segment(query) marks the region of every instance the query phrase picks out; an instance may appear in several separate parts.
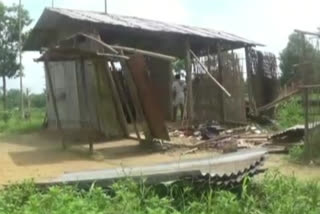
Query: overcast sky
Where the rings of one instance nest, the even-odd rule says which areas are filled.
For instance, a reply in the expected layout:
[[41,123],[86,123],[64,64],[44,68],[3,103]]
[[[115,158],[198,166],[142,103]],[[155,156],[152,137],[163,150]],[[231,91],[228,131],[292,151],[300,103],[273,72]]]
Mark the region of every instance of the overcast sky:
[[[108,12],[117,14],[130,15],[159,20],[189,25],[193,25],[221,30],[239,35],[266,45],[264,50],[273,52],[278,55],[281,50],[285,47],[288,40],[288,36],[295,29],[300,29],[314,31],[320,26],[320,0],[108,0]],[[33,59],[40,55],[37,53],[25,53],[23,56],[23,63],[25,70],[24,86],[29,89],[34,93],[38,93],[42,92],[45,86],[44,81],[44,73],[42,64],[33,63]],[[54,6],[64,8],[99,11],[104,11],[104,0],[54,0]],[[24,7],[29,11],[31,16],[34,21],[32,27],[38,19],[45,7],[50,7],[52,0],[22,0]],[[13,79],[8,82],[9,88],[19,88],[19,79]],[[18,4],[19,0],[2,0],[6,5],[10,5],[14,3]]]

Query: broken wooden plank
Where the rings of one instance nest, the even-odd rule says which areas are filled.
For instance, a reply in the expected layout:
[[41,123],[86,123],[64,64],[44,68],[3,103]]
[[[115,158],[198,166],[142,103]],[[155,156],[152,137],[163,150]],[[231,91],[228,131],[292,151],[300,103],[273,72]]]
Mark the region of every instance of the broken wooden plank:
[[284,96],[278,98],[270,103],[267,104],[267,105],[257,108],[258,112],[261,112],[266,111],[272,108],[279,103],[284,101],[301,92],[301,90],[297,89],[289,93]]
[[111,62],[111,66],[112,66],[114,80],[119,92],[120,98],[125,107],[128,114],[129,118],[133,124],[136,135],[140,143],[141,140],[141,137],[138,129],[136,121],[132,114],[131,110],[129,106],[127,97],[122,86],[120,81],[116,73],[117,71],[115,67],[114,62]]
[[121,125],[123,130],[126,137],[129,137],[129,133],[127,124],[125,116],[121,103],[119,94],[117,89],[112,75],[108,65],[108,63],[106,60],[105,65],[105,72],[104,72],[106,76],[110,86],[111,92],[113,99],[115,107],[116,113],[117,113],[117,117]]
[[133,55],[128,62],[133,79],[137,88],[138,95],[149,127],[153,138],[161,139],[166,140],[170,140],[169,135],[167,128],[165,124],[165,118],[163,110],[158,102],[157,96],[152,83],[148,74],[146,64],[143,55]]
[[[138,119],[142,121],[142,125],[145,137],[145,139],[147,142],[151,142],[152,141],[151,132],[146,121],[143,111],[138,95],[137,88],[133,79],[131,72],[130,72],[126,61],[122,60],[120,62],[122,67],[125,79],[128,85],[129,90],[130,94],[135,110]],[[142,143],[142,141],[139,142]]]

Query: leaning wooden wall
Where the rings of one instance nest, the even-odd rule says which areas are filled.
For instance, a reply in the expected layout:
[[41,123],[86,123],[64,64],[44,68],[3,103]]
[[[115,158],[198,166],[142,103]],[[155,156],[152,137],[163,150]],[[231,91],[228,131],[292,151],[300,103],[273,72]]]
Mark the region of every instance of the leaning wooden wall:
[[151,58],[147,60],[147,65],[149,69],[150,73],[150,77],[154,87],[156,93],[160,101],[159,103],[160,103],[166,116],[166,119],[169,120],[172,118],[172,85],[173,77],[171,64],[170,62],[155,58]]
[[[244,94],[245,96],[244,84],[242,70],[239,64],[239,60],[235,55],[224,53],[222,56],[222,85],[230,92],[231,96],[230,98],[224,95],[221,96],[221,89],[209,78],[207,74],[202,71],[200,67],[194,66],[194,78],[193,82],[194,104],[195,119],[201,121],[213,120],[217,121],[235,123],[246,123],[245,104]],[[210,73],[217,79],[219,79],[218,60],[216,56],[210,56],[209,64],[207,59],[203,62],[208,66]]]
[[[85,60],[81,66],[81,60],[76,61],[64,62],[50,62],[49,65],[52,76],[54,92],[55,92],[62,128],[68,130],[86,129],[91,130],[96,130],[96,133],[102,133],[105,137],[107,139],[119,138],[125,136],[125,132],[121,126],[116,112],[116,108],[112,96],[109,82],[107,78],[105,66],[105,61],[92,62],[92,61]],[[49,128],[56,129],[56,120],[51,99],[48,95],[47,100],[48,116]]]
[[[65,62],[50,62],[49,66],[52,77],[54,91],[56,98],[60,119],[62,122],[62,128],[80,128],[81,126],[79,122],[80,118],[80,110],[79,105],[73,105],[78,102],[77,80],[76,75],[76,67],[74,61],[67,61]],[[50,96],[47,96],[48,116],[49,128],[56,128],[56,120],[53,108],[52,99],[51,101]],[[48,86],[47,79],[46,79],[46,83]],[[72,108],[69,107],[72,106]]]

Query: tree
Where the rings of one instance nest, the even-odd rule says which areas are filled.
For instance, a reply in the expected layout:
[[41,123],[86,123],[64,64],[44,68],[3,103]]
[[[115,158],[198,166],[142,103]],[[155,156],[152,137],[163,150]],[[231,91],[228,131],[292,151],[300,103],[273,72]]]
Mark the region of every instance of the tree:
[[[285,49],[280,53],[280,68],[282,73],[281,74],[280,81],[281,79],[281,84],[284,84],[293,76],[294,72],[294,65],[299,64],[301,61],[302,55],[304,51],[305,53],[305,60],[309,61],[314,60],[314,56],[316,51],[312,44],[306,40],[303,39],[302,36],[296,33],[294,33],[289,36],[289,40],[287,45]],[[305,48],[305,50],[302,49]],[[302,42],[305,41],[304,43]]]
[[[17,56],[19,52],[20,48],[19,43],[19,6],[15,5],[9,7],[5,6],[0,0],[0,76],[2,77],[3,85],[3,105],[5,110],[7,107],[7,103],[6,96],[7,98],[6,90],[7,92],[6,85],[6,78],[11,78],[16,76],[19,68],[19,64],[17,62]],[[31,22],[28,11],[22,8],[21,11],[21,26],[22,32]],[[22,33],[22,41],[24,41],[28,33]]]

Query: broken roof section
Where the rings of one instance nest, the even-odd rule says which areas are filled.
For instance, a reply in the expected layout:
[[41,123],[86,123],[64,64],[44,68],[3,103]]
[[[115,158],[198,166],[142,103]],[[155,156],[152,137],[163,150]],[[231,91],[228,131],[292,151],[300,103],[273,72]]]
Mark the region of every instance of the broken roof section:
[[[24,50],[39,50],[43,47],[47,47],[52,40],[57,40],[61,36],[61,32],[65,32],[65,34],[71,33],[73,27],[77,28],[76,32],[91,30],[98,30],[103,39],[110,44],[116,44],[127,45],[132,47],[136,44],[136,48],[151,49],[156,50],[163,45],[160,41],[167,40],[167,46],[174,46],[178,40],[183,41],[189,38],[194,51],[200,51],[202,47],[207,49],[210,45],[214,47],[218,40],[222,44],[224,50],[239,48],[246,46],[254,46],[262,44],[228,33],[199,27],[194,27],[151,20],[134,17],[101,13],[97,12],[54,8],[46,8],[33,30],[24,47]],[[174,54],[169,50],[163,51],[176,56],[180,53]],[[154,41],[145,41],[151,38]],[[159,39],[156,44],[154,39]],[[168,43],[168,39],[173,42]],[[180,45],[180,50],[184,46]]]

